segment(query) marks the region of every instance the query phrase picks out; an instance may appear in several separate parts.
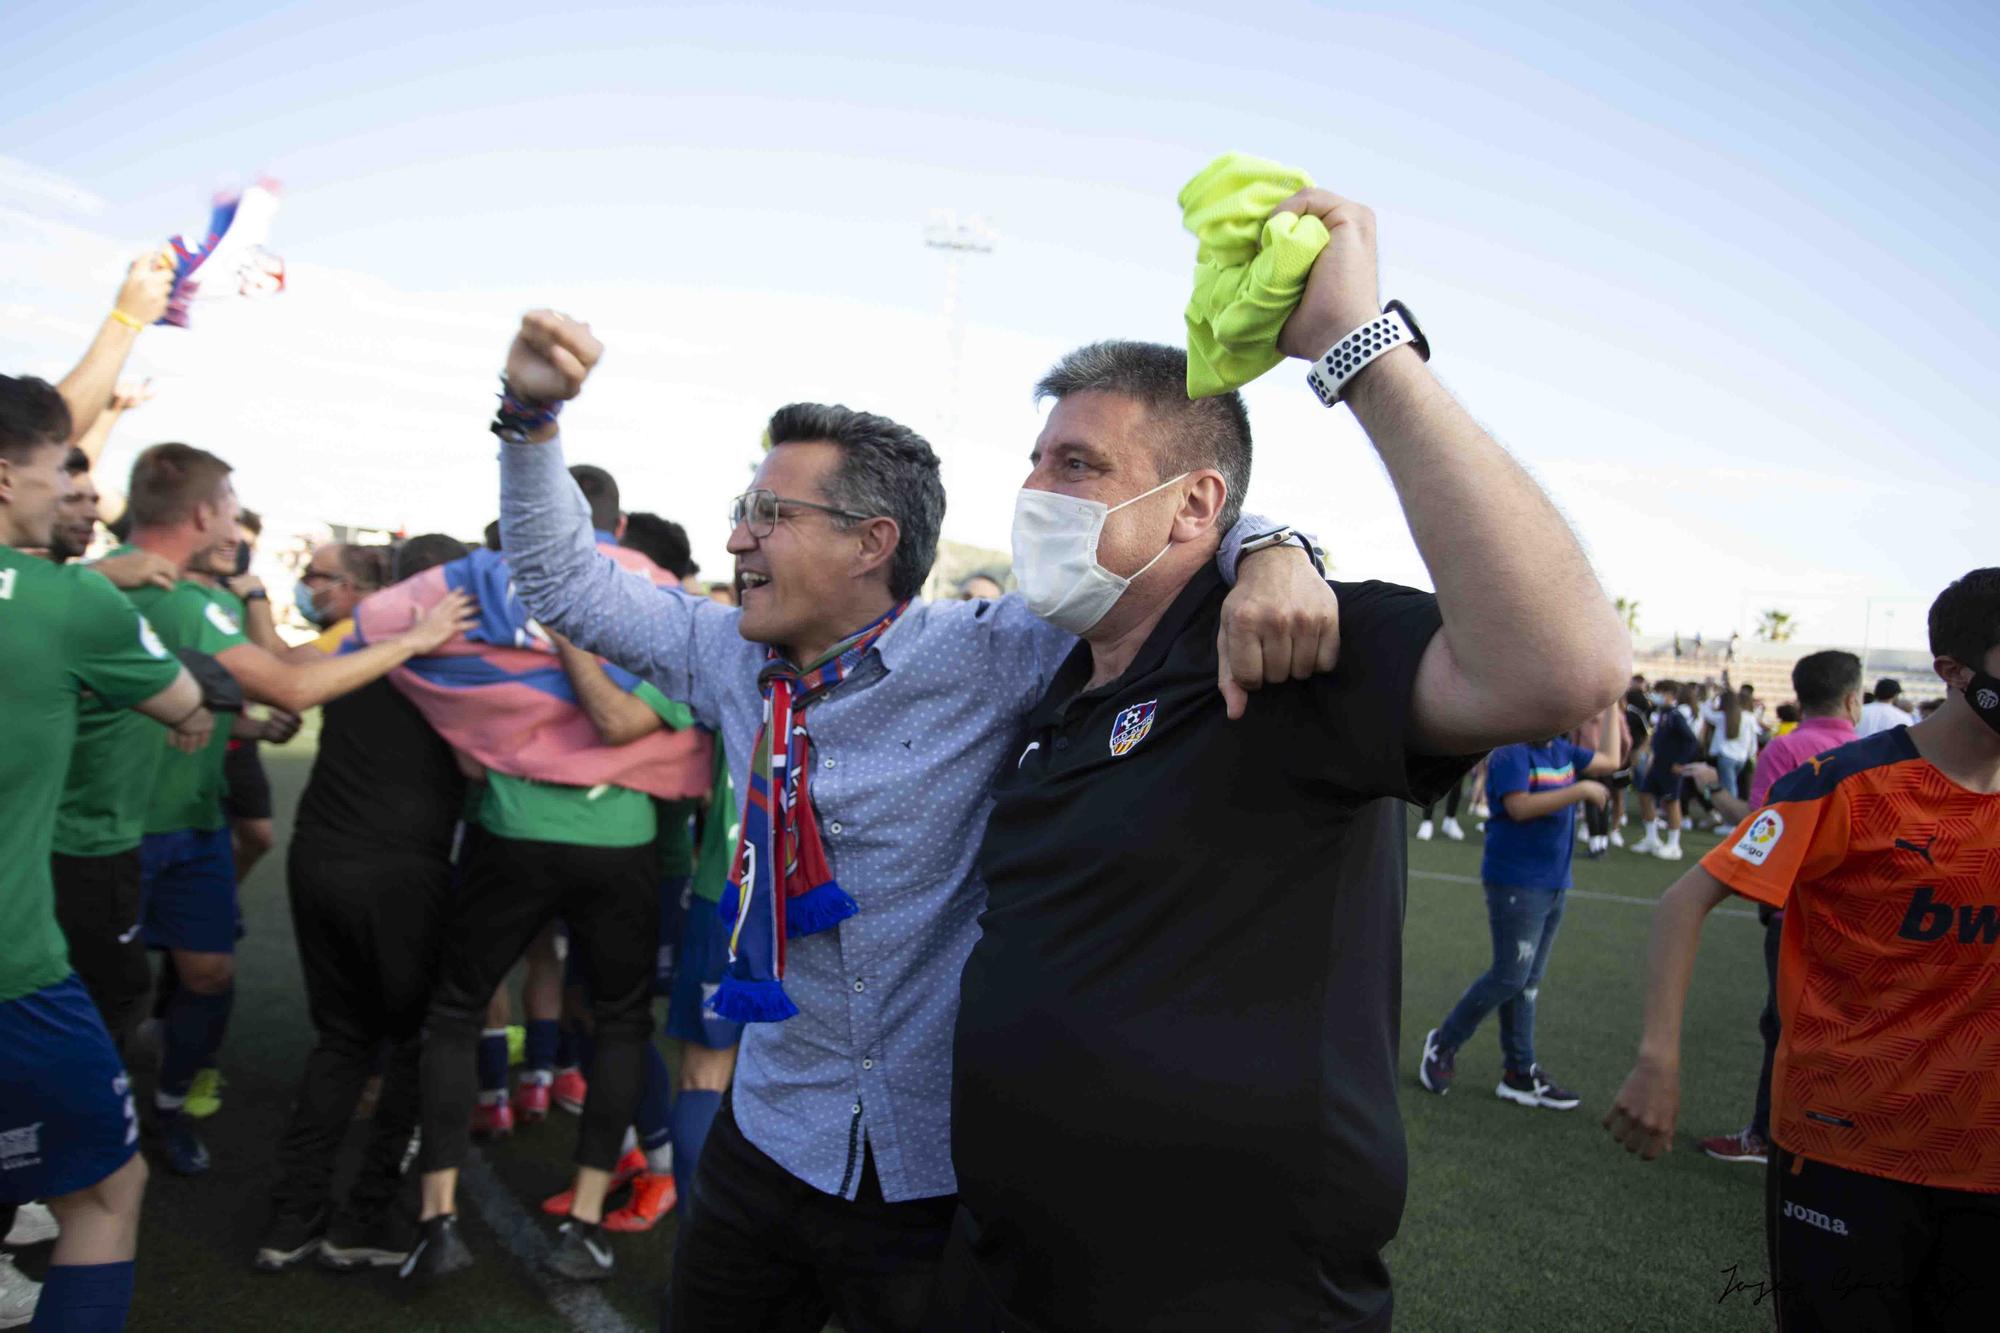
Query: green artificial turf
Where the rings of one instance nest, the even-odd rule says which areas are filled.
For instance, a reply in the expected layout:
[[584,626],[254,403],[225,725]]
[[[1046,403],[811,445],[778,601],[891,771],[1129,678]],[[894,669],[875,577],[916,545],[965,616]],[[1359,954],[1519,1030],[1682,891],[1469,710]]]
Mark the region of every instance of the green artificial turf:
[[[1582,1109],[1561,1113],[1517,1107],[1493,1096],[1501,1062],[1492,1019],[1460,1054],[1458,1087],[1442,1099],[1421,1091],[1413,1077],[1423,1037],[1489,960],[1476,833],[1466,844],[1412,842],[1402,1040],[1411,1188],[1401,1233],[1387,1254],[1397,1285],[1397,1328],[1424,1331],[1758,1330],[1770,1327],[1769,1306],[1752,1303],[1762,1269],[1761,1168],[1715,1164],[1693,1147],[1692,1137],[1738,1129],[1747,1120],[1760,1049],[1755,1023],[1764,992],[1759,926],[1746,913],[1710,919],[1687,1019],[1681,1135],[1668,1158],[1644,1165],[1614,1146],[1598,1123],[1635,1053],[1648,907],[1593,898],[1571,898],[1539,1000],[1538,1053],[1546,1068],[1585,1096]],[[387,1273],[340,1277],[309,1266],[272,1277],[251,1271],[276,1139],[310,1038],[283,886],[283,839],[310,760],[309,735],[290,748],[265,752],[277,799],[280,846],[245,886],[238,1002],[221,1062],[228,1080],[223,1111],[205,1124],[215,1166],[206,1178],[181,1181],[156,1168],[146,1202],[133,1330],[495,1330],[574,1328],[476,1216],[466,1226],[479,1267],[434,1292],[412,1297]],[[550,1121],[484,1153],[496,1176],[528,1208],[566,1183],[576,1120],[557,1111]],[[618,1239],[620,1273],[600,1291],[633,1328],[654,1329],[675,1227],[671,1217],[651,1234]],[[1577,862],[1578,889],[1650,901],[1714,839],[1690,836],[1690,860],[1675,866],[1615,850],[1604,863]],[[1201,1208],[1201,1162],[1162,1162],[1187,1181],[1187,1208]],[[1725,1295],[1731,1265],[1752,1289]],[[23,1261],[39,1275],[46,1248]]]

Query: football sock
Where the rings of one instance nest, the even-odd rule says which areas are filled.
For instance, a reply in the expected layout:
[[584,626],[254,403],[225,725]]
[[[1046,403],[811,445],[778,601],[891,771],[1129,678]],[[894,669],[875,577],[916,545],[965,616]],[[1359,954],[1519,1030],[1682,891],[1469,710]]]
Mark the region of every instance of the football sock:
[[672,1140],[675,1150],[673,1162],[678,1196],[684,1208],[692,1201],[694,1176],[706,1137],[719,1108],[721,1097],[719,1092],[704,1090],[682,1090],[674,1101],[671,1114]]
[[575,1047],[575,1024],[558,1020],[556,1045],[552,1063],[554,1068],[564,1070],[577,1068],[580,1063],[577,1057]]
[[646,1067],[641,1099],[635,1114],[634,1126],[640,1146],[651,1156],[656,1150],[668,1149],[667,1167],[654,1166],[655,1170],[670,1169],[672,1079],[656,1043],[649,1040],[646,1044]]
[[197,1072],[210,1062],[213,1052],[219,1048],[231,1006],[231,992],[215,995],[200,994],[183,985],[176,988],[169,1002],[163,1024],[163,1057],[157,1086],[159,1091],[178,1100],[185,1097]]
[[30,1327],[30,1333],[115,1333],[124,1328],[132,1303],[134,1284],[134,1261],[89,1265],[50,1265]]
[[478,1083],[482,1093],[505,1092],[508,1067],[508,1047],[506,1029],[483,1029],[477,1048],[477,1065]]
[[524,1064],[532,1071],[550,1072],[557,1066],[560,1037],[560,1023],[553,1019],[530,1019],[525,1023],[526,1035]]

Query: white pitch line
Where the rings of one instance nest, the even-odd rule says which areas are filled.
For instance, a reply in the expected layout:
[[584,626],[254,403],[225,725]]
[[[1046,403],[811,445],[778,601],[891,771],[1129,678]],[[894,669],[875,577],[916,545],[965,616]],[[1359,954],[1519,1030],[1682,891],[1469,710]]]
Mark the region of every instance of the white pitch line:
[[640,1333],[639,1329],[614,1308],[596,1285],[569,1281],[548,1272],[541,1263],[553,1248],[543,1228],[496,1177],[481,1151],[471,1149],[460,1172],[459,1192],[469,1200],[484,1223],[521,1264],[552,1307],[579,1333]]
[[[1648,907],[1657,906],[1657,900],[1625,895],[1572,888],[1566,891],[1570,897]],[[1478,877],[1447,873],[1412,869],[1407,872],[1410,877],[1464,884],[1483,884]],[[1709,915],[1743,918],[1756,920],[1756,911],[1730,907],[1717,907]]]

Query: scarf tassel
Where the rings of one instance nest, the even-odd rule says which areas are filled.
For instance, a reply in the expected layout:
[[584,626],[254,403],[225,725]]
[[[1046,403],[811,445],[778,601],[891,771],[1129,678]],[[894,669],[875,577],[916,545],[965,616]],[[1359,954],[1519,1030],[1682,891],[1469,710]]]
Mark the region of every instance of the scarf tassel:
[[857,914],[858,906],[836,881],[830,879],[798,896],[790,898],[785,903],[785,932],[788,938],[796,938],[826,930]]
[[799,1014],[798,1008],[785,992],[781,983],[771,979],[754,980],[725,975],[716,993],[707,1003],[707,1008],[721,1017],[738,1023],[783,1021]]

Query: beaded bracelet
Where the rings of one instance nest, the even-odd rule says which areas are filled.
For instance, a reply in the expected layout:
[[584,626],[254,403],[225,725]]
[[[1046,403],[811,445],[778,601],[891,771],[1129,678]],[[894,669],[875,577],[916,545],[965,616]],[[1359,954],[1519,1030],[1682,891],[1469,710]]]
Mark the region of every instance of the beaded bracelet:
[[554,423],[559,415],[563,405],[562,401],[543,402],[517,395],[503,373],[499,406],[490,429],[504,441],[524,444],[530,434]]

